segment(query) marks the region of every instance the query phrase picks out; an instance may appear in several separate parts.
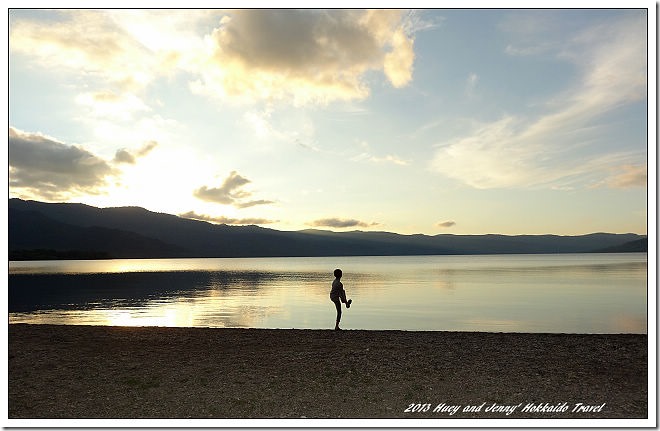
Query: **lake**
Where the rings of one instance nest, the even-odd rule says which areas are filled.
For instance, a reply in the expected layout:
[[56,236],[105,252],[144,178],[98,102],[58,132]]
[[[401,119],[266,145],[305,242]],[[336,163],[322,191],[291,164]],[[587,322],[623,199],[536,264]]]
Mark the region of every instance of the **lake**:
[[347,329],[383,329],[506,332],[595,333],[647,333],[647,253],[607,254],[499,255],[277,258],[161,259],[130,259],[87,261],[49,261],[9,262],[9,323],[93,324],[97,325],[281,328],[334,328],[335,308],[329,297],[333,269],[342,268],[344,275],[342,281],[354,305],[342,315],[342,328]]

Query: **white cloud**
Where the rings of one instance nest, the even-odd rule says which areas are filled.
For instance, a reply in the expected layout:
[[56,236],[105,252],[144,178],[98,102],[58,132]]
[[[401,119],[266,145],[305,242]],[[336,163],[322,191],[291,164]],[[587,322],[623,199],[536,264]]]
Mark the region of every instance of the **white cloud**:
[[401,158],[396,155],[388,154],[383,156],[379,156],[372,154],[371,147],[368,142],[364,141],[360,141],[357,145],[361,148],[362,152],[350,158],[351,161],[356,162],[384,163],[388,163],[402,166],[406,166],[410,164],[410,162]]
[[401,166],[405,166],[409,165],[409,162],[398,157],[394,155],[387,155],[379,157],[368,153],[362,153],[350,159],[353,161],[359,162],[362,161],[367,161],[373,163],[388,163],[397,165]]
[[[180,60],[179,67],[185,67],[183,63],[194,60],[204,46],[204,39],[199,35],[198,28],[217,22],[222,15],[221,11],[215,10],[193,9],[164,10],[144,9],[116,9],[104,11],[117,27],[137,41],[151,52],[159,55],[161,59]],[[171,67],[173,63],[163,62]]]
[[274,130],[270,122],[270,117],[271,113],[268,111],[260,112],[252,111],[248,111],[242,116],[245,122],[254,132],[255,136],[261,139],[268,138],[274,134],[278,134]]
[[10,27],[10,54],[26,57],[34,64],[55,75],[60,74],[78,78],[65,83],[80,91],[74,100],[82,109],[71,118],[94,132],[94,146],[107,151],[119,142],[129,146],[152,140],[163,142],[171,141],[171,135],[182,127],[176,122],[155,114],[144,90],[157,79],[181,70],[182,64],[191,67],[198,64],[203,45],[203,37],[195,35],[196,25],[202,18],[208,19],[209,11],[101,10],[61,10],[43,11],[38,17],[28,11],[12,11]]
[[530,175],[529,170],[541,148],[516,142],[515,119],[511,117],[506,117],[499,121],[484,125],[466,137],[460,138],[437,150],[431,165],[437,170],[445,175],[462,181],[475,188],[510,187],[539,181],[538,171],[535,175]]
[[20,11],[13,13],[10,28],[10,50],[33,58],[49,69],[70,69],[120,85],[121,91],[135,91],[143,88],[159,76],[166,76],[177,70],[193,70],[203,64],[206,53],[203,34],[196,34],[200,24],[219,19],[220,12],[213,10],[106,10],[61,10],[49,11],[47,20],[41,20]]
[[100,91],[98,92],[90,92],[79,94],[76,98],[76,103],[89,109],[87,115],[91,117],[105,119],[111,121],[129,121],[137,114],[152,110],[139,98],[133,94],[127,92],[120,94],[108,91]]
[[386,75],[394,87],[402,87],[406,85],[412,80],[413,64],[415,56],[413,48],[413,40],[404,34],[403,29],[399,29],[393,34],[391,43],[393,49],[385,55],[383,67]]
[[242,125],[246,127],[250,131],[261,141],[267,144],[260,147],[258,151],[268,151],[273,149],[278,144],[286,146],[294,145],[301,148],[318,153],[326,152],[314,144],[316,141],[315,135],[316,131],[313,122],[307,114],[301,112],[295,113],[285,111],[283,112],[277,111],[270,106],[260,110],[255,109],[251,109],[244,113],[242,117]]
[[273,101],[285,101],[298,105],[363,99],[369,95],[371,82],[367,79],[367,72],[380,71],[393,86],[400,87],[410,83],[414,59],[413,34],[433,26],[416,13],[399,10],[262,10],[90,10],[51,10],[38,15],[20,11],[12,13],[10,25],[10,55],[21,55],[46,70],[67,74],[72,71],[83,77],[74,83],[81,93],[74,99],[83,110],[73,118],[94,131],[95,145],[107,153],[117,140],[129,145],[151,140],[167,143],[172,132],[182,126],[155,113],[148,87],[183,72],[193,92],[204,96],[238,101],[265,102],[266,109],[247,112],[243,119],[263,139],[294,143],[314,142],[313,126],[288,125],[271,119]]
[[612,175],[603,182],[597,185],[599,187],[606,187],[624,189],[624,188],[645,187],[647,186],[647,165],[628,165],[630,164],[611,169]]
[[523,46],[508,44],[505,49],[505,53],[512,56],[526,56],[537,55],[550,52],[555,47],[554,45],[539,43],[540,44],[525,45]]
[[624,151],[605,153],[593,143],[594,133],[606,124],[600,119],[603,115],[629,103],[643,100],[646,92],[646,36],[644,23],[637,18],[629,18],[586,29],[572,39],[571,45],[562,48],[562,57],[575,63],[581,72],[581,79],[569,90],[548,102],[546,114],[533,119],[520,115],[509,115],[496,121],[479,125],[465,136],[440,144],[431,163],[434,170],[476,188],[569,186],[587,181],[592,184],[607,174],[611,167],[633,162],[640,152]]
[[474,95],[475,90],[479,80],[479,76],[475,73],[470,73],[467,79],[466,80],[465,92],[468,97],[473,97]]
[[134,38],[119,28],[108,15],[102,11],[86,10],[68,10],[52,12],[56,18],[45,22],[17,17],[12,20],[10,28],[10,48],[12,52],[31,56],[50,69],[66,68],[106,79],[127,89],[141,88],[153,79],[153,70],[158,70],[156,61],[149,51]]
[[430,17],[424,16],[424,11],[416,10],[411,10],[406,13],[406,17],[403,22],[403,27],[406,34],[412,35],[419,32],[435,29],[443,25],[446,19],[445,17],[439,16]]
[[[249,110],[243,114],[243,122],[254,134],[258,138],[262,140],[288,142],[295,142],[302,138],[309,141],[314,133],[314,127],[308,119],[294,118],[300,121],[292,124],[293,119],[273,119],[274,110],[271,106],[260,110]],[[288,126],[292,130],[285,130]]]

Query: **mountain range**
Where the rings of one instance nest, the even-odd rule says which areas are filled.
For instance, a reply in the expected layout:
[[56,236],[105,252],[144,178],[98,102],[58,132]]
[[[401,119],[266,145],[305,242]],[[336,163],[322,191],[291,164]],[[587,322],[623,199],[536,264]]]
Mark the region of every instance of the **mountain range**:
[[8,212],[9,260],[109,258],[225,257],[336,256],[365,255],[505,254],[572,253],[597,252],[647,252],[647,236],[630,233],[625,234],[595,233],[577,236],[539,235],[462,235],[442,234],[430,236],[421,234],[407,235],[384,232],[335,232],[311,229],[298,231],[281,231],[255,226],[238,226],[218,225],[168,214],[152,212],[140,207],[99,208],[77,203],[48,203],[10,198]]

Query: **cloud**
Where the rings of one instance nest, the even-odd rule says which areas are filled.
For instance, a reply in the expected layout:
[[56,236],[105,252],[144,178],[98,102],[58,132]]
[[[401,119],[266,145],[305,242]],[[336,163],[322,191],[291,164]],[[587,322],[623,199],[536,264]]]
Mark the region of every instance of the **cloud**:
[[412,80],[413,64],[415,57],[413,47],[413,41],[405,35],[403,29],[399,29],[392,35],[392,50],[385,55],[383,67],[386,75],[393,86],[397,88],[404,87]]
[[469,134],[440,144],[431,162],[431,169],[476,188],[488,188],[571,187],[575,185],[593,184],[608,175],[609,170],[619,165],[632,163],[643,154],[643,150],[608,152],[595,144],[608,124],[603,118],[608,113],[628,104],[644,100],[646,92],[646,35],[644,21],[635,16],[583,30],[572,38],[569,45],[562,47],[561,58],[574,62],[580,72],[580,78],[573,87],[548,102],[545,113],[535,118],[518,115],[507,115],[498,120],[476,126]]
[[505,47],[505,53],[511,56],[529,56],[542,54],[547,53],[552,50],[556,46],[548,44],[537,44],[522,46],[518,46],[510,44]]
[[370,91],[367,73],[381,71],[392,86],[399,88],[411,83],[414,63],[414,34],[436,25],[420,18],[420,14],[401,10],[340,10],[245,9],[241,10],[186,10],[177,12],[152,10],[61,10],[38,14],[27,11],[12,11],[10,30],[10,51],[37,60],[42,67],[57,71],[76,70],[118,88],[123,100],[99,97],[105,92],[94,92],[79,96],[79,103],[90,106],[96,114],[130,115],[118,108],[119,104],[140,110],[146,108],[131,94],[146,87],[160,77],[170,77],[182,70],[190,75],[190,90],[202,95],[252,101],[287,100],[297,105],[365,99]]
[[12,52],[25,54],[37,59],[48,68],[62,67],[102,77],[120,85],[124,88],[142,87],[153,79],[153,70],[158,70],[157,61],[147,48],[127,32],[122,30],[107,12],[91,10],[61,10],[50,13],[47,21],[26,17],[18,13],[14,13],[10,28],[10,48]]
[[371,70],[381,70],[394,87],[403,87],[411,81],[414,56],[411,26],[406,24],[406,13],[398,10],[274,10],[252,9],[228,12],[207,40],[212,50],[212,56],[200,72],[201,78],[191,86],[197,92],[224,96],[263,100],[290,100],[297,105],[309,103],[326,103],[336,100],[364,99],[370,92],[364,75]]
[[102,118],[117,121],[128,121],[132,119],[134,115],[143,112],[149,112],[151,109],[140,99],[132,93],[126,92],[120,94],[108,91],[101,91],[97,92],[90,92],[79,94],[76,98],[76,103],[89,109],[86,115],[96,118]]
[[275,203],[275,201],[267,200],[251,200],[253,201],[238,202],[234,203],[234,206],[238,208],[246,208],[261,205],[266,205]]
[[233,170],[220,187],[216,188],[210,188],[206,186],[202,186],[194,191],[193,195],[199,199],[209,202],[231,205],[240,208],[244,208],[259,205],[271,204],[275,201],[261,200],[244,200],[252,195],[253,193],[243,190],[243,186],[248,185],[250,181]]
[[174,12],[172,10],[106,9],[72,10],[49,10],[36,15],[31,11],[11,10],[10,46],[11,52],[27,55],[38,60],[44,66],[50,68],[66,68],[82,72],[120,85],[122,90],[134,90],[143,88],[159,76],[169,76],[177,70],[193,71],[205,63],[206,49],[203,33],[199,34],[199,28],[212,28],[211,23],[218,20],[222,13],[216,10],[187,9]]
[[435,225],[438,227],[445,228],[449,228],[454,226],[457,224],[453,221],[446,221],[444,222],[439,222]]
[[379,223],[368,223],[361,221],[353,219],[328,218],[324,219],[315,220],[307,225],[318,227],[348,228],[351,227],[367,227],[379,225]]
[[479,76],[475,73],[470,73],[466,81],[465,94],[469,97],[473,97],[474,95],[475,90],[479,80]]
[[311,144],[301,142],[297,137],[294,141],[296,145],[308,151],[319,153],[323,152],[323,150],[316,146]]
[[600,187],[604,186],[618,189],[640,187],[647,187],[647,165],[623,165],[617,169],[613,169],[616,173],[598,185]]
[[249,196],[249,193],[239,189],[250,182],[249,180],[239,175],[236,171],[232,171],[228,178],[227,177],[220,188],[209,188],[206,186],[202,186],[194,191],[194,196],[205,201],[226,204],[232,204],[237,200]]
[[116,152],[113,162],[118,163],[135,164],[137,158],[142,157],[146,155],[158,145],[156,141],[150,141],[145,143],[141,148],[135,151],[130,151],[126,149],[121,149]]
[[74,99],[82,111],[74,118],[94,130],[97,142],[111,140],[129,142],[157,138],[164,141],[163,135],[178,125],[174,121],[162,118],[154,113],[150,105],[158,93],[144,90],[162,77],[171,79],[181,71],[194,73],[204,61],[205,50],[203,28],[213,29],[211,20],[215,15],[214,24],[221,13],[213,10],[130,10],[126,9],[108,10],[95,9],[81,10],[10,10],[9,44],[11,59],[28,59],[28,66],[63,79],[67,86],[80,93]]
[[15,189],[21,189],[28,194],[37,198],[43,198],[47,200],[63,200],[72,196],[88,194],[101,194],[109,178],[116,175],[117,171],[108,162],[79,146],[73,145],[67,145],[47,136],[35,133],[28,133],[9,127],[9,160],[10,188]]
[[205,215],[197,214],[192,211],[185,213],[179,214],[180,217],[185,218],[203,221],[206,221],[217,224],[244,225],[257,225],[275,223],[277,222],[272,220],[261,218],[244,218],[240,219],[225,217],[224,216],[216,217]]
[[114,162],[119,163],[135,164],[135,157],[132,153],[125,149],[121,149],[117,151],[115,155]]
[[373,163],[389,163],[401,166],[406,166],[410,164],[410,162],[399,157],[395,155],[390,154],[383,156],[376,156],[371,153],[371,147],[368,142],[363,141],[358,144],[363,151],[359,154],[350,158],[350,160],[356,162],[360,162],[365,161]]
[[508,56],[532,56],[551,53],[570,43],[570,36],[573,32],[570,27],[572,24],[561,11],[545,10],[519,10],[509,13],[498,25],[499,29],[512,36],[515,42],[507,44],[504,51]]
[[368,153],[362,153],[350,159],[353,161],[368,161],[374,163],[389,163],[398,165],[405,166],[409,165],[409,162],[398,157],[394,155],[388,155],[381,157],[375,156]]
[[422,31],[433,30],[443,25],[447,18],[440,16],[427,16],[424,11],[416,10],[409,10],[406,14],[403,26],[407,34],[414,34]]

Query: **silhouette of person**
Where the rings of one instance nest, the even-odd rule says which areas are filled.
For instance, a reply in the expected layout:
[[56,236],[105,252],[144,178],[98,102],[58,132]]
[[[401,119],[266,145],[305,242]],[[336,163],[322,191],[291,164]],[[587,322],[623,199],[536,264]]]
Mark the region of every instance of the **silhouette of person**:
[[342,271],[339,269],[335,269],[334,274],[335,278],[332,283],[332,288],[330,292],[330,299],[335,305],[337,313],[336,317],[336,321],[335,330],[342,330],[339,326],[342,314],[341,303],[345,303],[347,308],[350,308],[353,299],[346,300],[346,293],[340,280],[342,276]]

